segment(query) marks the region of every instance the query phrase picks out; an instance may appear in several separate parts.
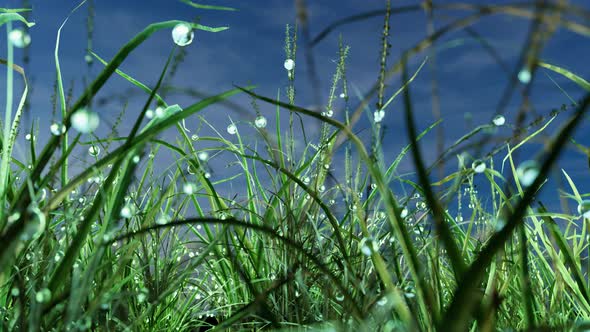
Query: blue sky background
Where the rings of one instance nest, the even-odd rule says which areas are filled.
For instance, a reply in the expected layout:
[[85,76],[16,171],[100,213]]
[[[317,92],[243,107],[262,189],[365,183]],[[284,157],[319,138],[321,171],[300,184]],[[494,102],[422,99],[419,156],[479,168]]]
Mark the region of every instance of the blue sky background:
[[[256,93],[274,98],[280,88],[282,92],[281,99],[286,101],[287,72],[283,69],[285,25],[296,23],[295,2],[286,0],[254,0],[244,1],[202,0],[197,3],[234,7],[235,12],[199,10],[175,0],[127,1],[95,0],[95,17],[93,51],[109,60],[125,43],[151,23],[175,19],[191,21],[199,15],[201,24],[214,27],[229,26],[229,30],[217,33],[196,31],[193,43],[187,47],[187,56],[173,81],[175,86],[186,87],[211,95],[231,89],[233,84],[244,86],[250,83],[257,85]],[[463,31],[448,34],[440,43],[462,39],[461,46],[441,51],[436,58],[445,141],[447,146],[476,126],[490,122],[508,80],[501,68]],[[364,95],[378,78],[382,17],[376,17],[337,28],[312,50],[320,80],[322,101],[326,104],[338,54],[338,38],[340,34],[350,49],[346,73],[350,89],[354,84]],[[55,65],[53,55],[58,28],[78,2],[33,0],[30,19],[37,24],[31,29],[30,64],[26,68],[29,79],[33,81],[31,117],[41,118],[39,144],[47,139],[51,115],[50,101],[55,74]],[[85,62],[87,9],[85,5],[72,15],[62,31],[59,56],[65,85],[74,82],[74,96],[79,96],[83,88],[82,78],[94,78],[102,67],[96,61],[89,69]],[[472,27],[494,46],[513,73],[531,21],[510,16],[495,15],[483,19]],[[173,45],[169,31],[159,31],[135,50],[121,66],[122,70],[149,86],[154,85]],[[590,69],[587,64],[590,45],[587,37],[560,28],[541,53],[545,61],[564,67],[590,80]],[[335,20],[367,11],[385,8],[385,1],[331,0],[307,0],[312,38]],[[583,90],[556,74],[539,69],[533,82],[532,104],[537,114],[547,115],[553,109],[571,103],[549,78],[553,78],[576,100],[583,95]],[[390,33],[391,53],[388,66],[397,61],[402,51],[414,45],[427,35],[424,11],[414,12],[392,16]],[[231,118],[249,139],[257,139],[245,122],[255,119],[247,96],[239,95],[230,99],[248,110],[247,115],[219,105],[200,113],[227,138],[226,128]],[[407,142],[401,97],[388,107],[384,122],[387,128],[384,144],[386,162],[391,162]],[[430,94],[431,71],[426,66],[411,86],[415,115],[420,131],[433,123]],[[113,75],[99,95],[98,99],[131,91],[126,118],[118,132],[127,133],[147,97],[124,80]],[[570,149],[559,162],[574,180],[583,194],[589,190],[587,157]],[[306,107],[314,104],[304,57],[305,48],[300,34],[296,66],[297,105]],[[119,101],[97,108],[101,116],[100,132],[107,133],[122,107]],[[435,161],[436,136],[433,131],[420,143],[427,162]],[[437,11],[435,25],[440,28],[452,19],[468,14],[461,11]],[[514,121],[521,99],[516,92],[505,114],[509,125]],[[530,158],[543,149],[542,142],[535,142],[519,153],[519,160]],[[199,100],[188,96],[171,94],[166,100],[170,104],[189,105]],[[590,145],[586,119],[574,137],[582,144]],[[269,118],[269,128],[274,126],[274,107],[259,101],[261,112]],[[400,78],[397,74],[388,84],[385,94],[387,100],[400,86]],[[370,124],[368,114],[355,127],[355,131],[364,130],[361,136],[368,138]],[[557,193],[551,185],[544,195],[549,205],[557,208]],[[234,158],[219,157],[218,162],[219,172],[238,172],[237,168],[227,169],[223,166]],[[555,133],[566,118],[565,113],[550,125],[546,133]],[[400,173],[414,172],[410,155],[400,167]],[[415,70],[427,54],[423,52],[412,59],[409,70]],[[343,119],[344,100],[338,99],[334,118]],[[311,135],[318,132],[319,125],[306,119],[306,131]],[[9,0],[2,6],[10,8],[22,7],[22,1]],[[511,1],[466,1],[472,4],[505,4]],[[189,129],[198,128],[198,118],[191,118],[186,122]],[[579,0],[569,2],[590,10],[590,2]],[[419,1],[393,1],[393,7],[415,4]],[[348,105],[353,111],[360,101],[352,94]],[[456,171],[456,159],[450,159],[448,171]],[[504,126],[498,134],[509,135],[512,130]],[[6,54],[6,43],[0,43],[0,54]],[[163,135],[174,140],[175,130]],[[168,164],[173,160],[164,156],[161,163]],[[16,62],[21,62],[21,51],[17,51]],[[200,135],[213,133],[205,127]],[[470,123],[466,119],[466,113],[471,115]],[[375,99],[368,105],[374,108]],[[0,88],[6,83],[1,79]]]

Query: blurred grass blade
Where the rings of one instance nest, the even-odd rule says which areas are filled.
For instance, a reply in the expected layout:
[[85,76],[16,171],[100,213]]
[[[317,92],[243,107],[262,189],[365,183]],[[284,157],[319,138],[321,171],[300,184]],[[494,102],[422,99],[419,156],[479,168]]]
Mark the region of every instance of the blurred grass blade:
[[210,5],[204,5],[195,3],[189,0],[180,0],[181,2],[198,9],[216,10],[227,11],[236,11],[237,9],[229,7],[218,6]]

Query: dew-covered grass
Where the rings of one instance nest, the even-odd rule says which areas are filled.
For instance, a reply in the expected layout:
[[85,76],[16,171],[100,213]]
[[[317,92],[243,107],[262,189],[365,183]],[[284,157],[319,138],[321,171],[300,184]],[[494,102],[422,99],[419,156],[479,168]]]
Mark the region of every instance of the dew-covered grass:
[[[570,147],[586,155],[590,149],[572,139],[575,130],[584,127],[589,95],[567,105],[543,105],[538,118],[527,117],[527,96],[535,86],[534,74],[543,70],[565,77],[589,92],[590,84],[561,65],[539,61],[539,48],[559,10],[582,21],[560,20],[561,27],[588,36],[587,11],[567,5],[437,5],[392,9],[388,0],[383,11],[366,13],[331,24],[325,33],[343,24],[376,16],[383,17],[378,78],[364,96],[347,81],[347,57],[353,52],[341,37],[326,104],[319,109],[298,106],[296,90],[298,67],[306,61],[297,51],[301,31],[309,37],[306,27],[286,25],[284,70],[289,84],[274,96],[264,96],[253,86],[237,85],[214,96],[195,97],[194,103],[181,107],[167,93],[166,79],[183,66],[181,52],[203,33],[219,33],[227,29],[178,20],[153,23],[140,31],[110,59],[101,58],[100,51],[89,49],[84,61],[102,69],[79,96],[64,88],[56,45],[56,83],[52,102],[58,122],[34,120],[30,126],[21,122],[29,89],[27,76],[13,50],[33,44],[26,30],[37,28],[26,19],[27,9],[0,9],[0,24],[7,28],[7,54],[0,61],[6,70],[6,112],[2,122],[0,180],[0,331],[75,330],[113,331],[294,330],[357,331],[541,331],[590,329],[590,301],[588,252],[590,209],[589,197],[557,160]],[[505,116],[503,105],[484,122],[426,156],[424,139],[443,136],[441,111],[433,123],[423,124],[411,95],[417,76],[434,69],[436,40],[468,27],[481,18],[499,13],[533,20],[531,32],[508,89],[522,90],[523,102],[516,117]],[[465,11],[466,16],[436,30],[429,24],[430,36],[397,57],[389,53],[391,17],[409,10],[437,11],[447,6]],[[153,87],[143,83],[118,67],[142,43],[159,30],[171,31],[170,54]],[[115,75],[143,92],[143,108],[130,113],[124,106],[110,133],[97,135],[101,119],[92,102]],[[214,124],[198,113],[241,94],[251,99],[249,118]],[[383,137],[386,122],[395,112],[402,113],[408,144],[392,156]],[[532,158],[521,157],[529,146],[541,142],[546,148]],[[227,7],[205,5],[181,0],[195,9],[232,11]],[[185,126],[188,119],[196,119],[214,135]],[[395,73],[402,78],[393,93],[385,88]],[[358,132],[360,117],[368,117],[369,134]],[[317,133],[304,130],[313,120],[321,124]],[[494,57],[497,51],[483,39],[474,35]],[[224,169],[213,163],[222,156],[229,161]],[[41,130],[50,133],[48,141],[38,141]],[[304,41],[318,44],[326,33]],[[122,121],[133,124],[127,132],[120,130]],[[559,178],[559,185],[547,185],[550,178]],[[412,173],[404,174],[403,165],[411,165]]]

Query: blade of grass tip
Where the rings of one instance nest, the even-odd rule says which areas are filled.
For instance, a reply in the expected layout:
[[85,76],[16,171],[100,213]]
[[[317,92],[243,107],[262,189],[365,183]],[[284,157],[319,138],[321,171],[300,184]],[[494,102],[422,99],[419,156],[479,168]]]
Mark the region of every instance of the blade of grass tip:
[[590,91],[590,83],[583,78],[577,75],[566,69],[541,61],[538,61],[537,64],[542,67],[546,68],[564,76],[565,77],[569,79],[587,91]]
[[[63,86],[59,56],[59,48],[61,36],[61,32],[67,22],[74,12],[84,4],[87,0],[83,0],[72,10],[64,20],[58,29],[57,34],[55,45],[54,53],[54,57],[56,69],[56,76],[58,92],[59,101],[62,119],[65,117],[67,112],[66,107],[67,107],[66,103],[65,94]],[[67,183],[68,179],[68,160],[66,157],[61,165],[61,184],[62,188]],[[61,143],[64,147],[68,147],[68,134],[66,131],[61,137]],[[68,206],[66,203],[66,207]]]
[[[111,61],[88,87],[80,98],[74,104],[63,120],[63,124],[68,128],[70,127],[70,120],[71,114],[88,103],[106,82],[128,55],[154,33],[163,29],[172,28],[177,24],[186,22],[177,20],[173,20],[150,24],[142,31],[121,48]],[[59,137],[53,135],[40,154],[36,163],[30,173],[30,178],[34,179],[39,178],[44,168],[59,145]],[[13,207],[18,209],[21,213],[24,212],[24,208],[30,201],[30,197],[26,196],[24,185],[19,189],[18,200]],[[225,27],[214,28],[197,24],[191,24],[194,29],[198,29],[210,32],[220,32],[229,28]]]
[[0,14],[0,26],[12,21],[19,21],[25,24],[29,28],[35,25],[35,23],[33,22],[29,22],[22,16],[16,12],[14,11],[19,11],[23,12],[28,10],[23,10],[13,9],[12,11],[8,10],[6,10]]
[[[416,126],[413,116],[412,104],[410,98],[409,85],[404,90],[404,101],[406,121],[408,129],[408,138],[411,143],[411,149],[419,181],[423,191],[426,200],[431,209],[437,231],[447,251],[453,269],[455,274],[455,280],[459,280],[466,268],[465,262],[456,243],[454,241],[452,233],[445,220],[444,216],[445,214],[436,197],[432,189],[421,153],[417,138]],[[406,83],[407,77],[406,63],[404,60],[402,72],[402,81]]]
[[[8,44],[9,52],[8,61],[0,59],[0,63],[7,65],[7,83],[6,87],[7,93],[6,104],[5,123],[2,141],[2,159],[0,165],[0,202],[5,202],[6,195],[8,190],[8,179],[10,171],[10,162],[17,135],[23,108],[28,94],[28,81],[23,68],[13,63],[12,62],[12,46],[9,40]],[[25,86],[18,107],[13,120],[11,119],[12,115],[13,81],[12,72],[13,70],[22,75]],[[0,232],[5,228],[5,222],[4,214],[6,213],[5,209],[0,209]],[[9,124],[12,120],[12,125]]]
[[181,2],[198,9],[216,10],[227,11],[237,11],[237,9],[229,7],[218,6],[208,5],[204,5],[195,3],[189,0],[180,0]]
[[[79,229],[66,253],[52,276],[48,285],[50,291],[55,292],[59,284],[73,264],[81,249],[90,230],[96,214],[100,212],[105,197],[104,193],[109,192],[120,166],[125,159],[121,157],[113,166],[113,170],[110,174],[93,202],[91,207],[85,217],[80,223]],[[128,187],[132,180],[132,176],[138,164],[130,159],[136,155],[133,153],[127,158],[128,162],[123,171],[123,177],[118,181],[116,193],[114,194],[117,199],[114,206],[109,215],[109,220],[115,220],[118,216],[121,207],[124,201],[123,197]],[[176,50],[176,45],[171,51],[166,63],[155,86],[145,104],[123,146],[130,146],[138,130],[146,110],[149,106],[162,82],[166,72]],[[142,145],[138,145],[133,151],[137,153],[142,150]]]
[[590,304],[590,292],[586,284],[584,275],[577,264],[575,263],[575,259],[570,247],[568,246],[567,241],[561,233],[559,227],[553,218],[547,215],[545,215],[547,211],[543,204],[539,203],[540,207],[538,209],[539,213],[544,214],[541,216],[555,240],[561,252],[564,257],[565,263],[570,269],[581,293],[586,302]]
[[557,159],[572,133],[585,114],[590,103],[590,94],[587,94],[578,107],[576,112],[566,123],[553,141],[546,157],[534,182],[530,185],[509,216],[504,228],[491,237],[464,274],[460,281],[451,301],[439,326],[440,330],[464,330],[469,323],[468,317],[475,307],[479,305],[479,300],[474,301],[469,297],[475,289],[494,256],[504,245],[511,236],[515,228],[522,223],[527,208],[533,200],[533,196],[545,179],[553,164]]

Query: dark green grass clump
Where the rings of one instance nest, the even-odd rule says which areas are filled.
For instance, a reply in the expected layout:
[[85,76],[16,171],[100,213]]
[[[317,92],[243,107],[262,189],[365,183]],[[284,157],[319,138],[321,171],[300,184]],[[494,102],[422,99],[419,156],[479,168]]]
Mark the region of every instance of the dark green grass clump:
[[[200,96],[189,89],[182,90],[199,101],[182,108],[165,94],[177,90],[168,83],[188,54],[181,46],[189,45],[194,33],[225,31],[193,22],[169,21],[151,24],[124,45],[112,59],[105,60],[92,50],[93,4],[89,2],[87,63],[104,66],[79,97],[64,89],[57,55],[54,107],[61,121],[52,124],[50,140],[40,145],[36,119],[30,128],[22,128],[21,115],[27,107],[28,84],[24,70],[14,58],[13,49],[22,39],[10,39],[6,60],[6,109],[1,138],[0,195],[0,330],[192,331],[251,330],[407,331],[586,330],[590,324],[590,291],[588,287],[588,227],[590,200],[579,190],[566,169],[555,168],[561,152],[572,146],[586,155],[590,150],[571,138],[576,128],[583,126],[589,95],[560,109],[543,108],[539,119],[527,119],[533,74],[545,69],[566,77],[588,92],[590,83],[562,67],[539,60],[539,51],[558,25],[588,37],[590,27],[573,20],[590,16],[585,9],[550,3],[508,5],[432,4],[392,8],[388,0],[385,10],[364,13],[335,22],[313,39],[307,29],[306,8],[298,1],[299,26],[286,28],[285,52],[288,87],[273,99],[254,92],[255,86],[240,87],[212,96]],[[514,122],[502,115],[508,102],[503,100],[491,122],[476,127],[447,146],[438,144],[436,158],[424,158],[424,138],[434,134],[441,143],[444,137],[437,81],[432,80],[435,121],[419,132],[411,92],[415,79],[425,70],[436,71],[436,51],[462,45],[455,40],[435,48],[440,39],[460,29],[475,39],[506,69],[496,50],[470,27],[482,17],[498,14],[531,19],[531,29],[515,72],[506,71],[510,82],[504,97],[521,88],[524,101]],[[351,49],[340,40],[328,102],[318,111],[297,106],[295,88],[298,29],[304,38],[308,66],[315,77],[311,48],[338,26],[376,16],[384,16],[377,80],[365,95],[349,88],[345,65]],[[118,126],[128,114],[122,111],[111,133],[102,137],[87,127],[96,127],[93,100],[114,73],[145,93],[145,102],[129,133],[118,133]],[[186,33],[178,37],[154,87],[149,87],[118,68],[124,59],[155,32],[171,29]],[[419,10],[426,12],[429,35],[390,64],[390,18],[396,15]],[[241,93],[251,98],[252,111],[240,121],[228,120],[221,130],[198,113]],[[383,142],[384,120],[401,111],[409,144],[392,157]],[[577,211],[554,212],[558,207],[542,203],[540,193],[554,170],[567,184],[559,188],[562,199],[576,202]],[[33,29],[24,9],[0,9],[0,22],[11,32],[13,21]],[[435,31],[434,11],[461,10],[466,14]],[[520,161],[519,154],[537,141],[548,147],[536,158]],[[13,114],[14,71],[24,80],[25,90]],[[215,135],[185,127],[187,118],[196,118]],[[399,72],[402,80],[394,93],[386,91],[386,84]],[[230,11],[234,9],[182,1],[193,8]],[[19,135],[25,137],[27,155],[22,158],[12,151],[20,144]],[[356,129],[362,116],[368,114],[369,136]],[[408,73],[408,62],[418,56],[422,65]],[[511,135],[500,136],[499,127],[512,127]],[[562,123],[555,133],[547,134],[553,121]],[[401,98],[401,110],[389,106],[395,98]],[[319,124],[319,131],[309,133],[311,120]],[[164,139],[170,130],[176,129],[176,140]],[[413,174],[401,174],[410,159]],[[376,96],[376,110],[366,108]],[[274,116],[259,104],[274,107]],[[83,159],[83,168],[71,161]],[[456,171],[449,166],[458,159]]]

